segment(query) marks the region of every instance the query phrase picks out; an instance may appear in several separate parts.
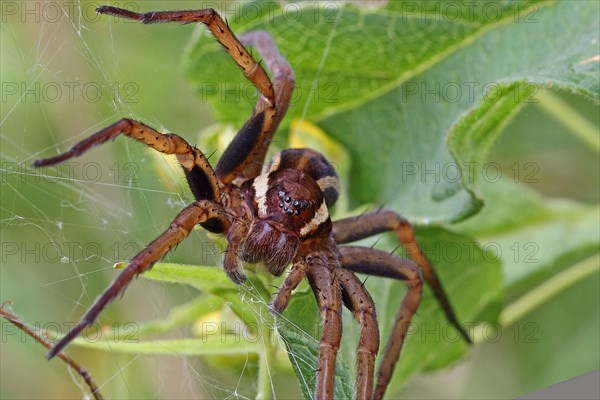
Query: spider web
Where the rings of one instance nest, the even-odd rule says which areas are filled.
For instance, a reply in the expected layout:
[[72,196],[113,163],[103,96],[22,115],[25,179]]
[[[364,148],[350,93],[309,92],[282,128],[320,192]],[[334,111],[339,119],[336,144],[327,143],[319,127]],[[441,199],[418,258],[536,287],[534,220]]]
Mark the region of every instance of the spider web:
[[[143,121],[161,131],[177,132],[195,145],[201,129],[213,123],[208,106],[193,96],[182,75],[181,56],[189,37],[205,27],[139,26],[139,34],[131,34],[132,23],[94,14],[95,2],[80,1],[6,2],[2,4],[2,108],[0,117],[1,141],[2,202],[0,207],[1,257],[0,301],[12,300],[14,310],[23,320],[53,337],[54,332],[66,332],[114,277],[113,263],[128,259],[163,231],[181,208],[193,199],[188,189],[182,191],[165,161],[142,145],[119,138],[61,166],[34,170],[30,167],[32,160],[54,155],[124,116]],[[158,357],[81,350],[72,347],[67,350],[88,369],[103,392],[115,397],[180,398],[251,398],[255,392],[256,362],[249,356],[206,364],[194,356]],[[0,359],[2,398],[87,397],[88,390],[81,380],[56,362],[46,365],[40,346],[5,327],[3,322],[2,354]],[[165,285],[138,278],[128,289],[125,297],[106,309],[99,321],[106,329],[97,340],[107,341],[125,327],[136,326],[142,321],[165,319],[173,307],[197,298],[198,290],[182,285]],[[222,255],[212,250],[210,242],[203,233],[195,233],[164,261],[218,266]],[[267,322],[265,304],[251,287],[240,287],[240,294],[261,325]],[[154,1],[139,6],[145,10],[203,8],[203,3]],[[37,373],[34,388],[26,378],[33,369]],[[166,337],[190,336],[183,328]],[[329,53],[327,46],[321,55],[321,68]],[[282,382],[295,379],[289,372]],[[204,149],[207,155],[216,149]],[[229,362],[236,367],[223,368]]]

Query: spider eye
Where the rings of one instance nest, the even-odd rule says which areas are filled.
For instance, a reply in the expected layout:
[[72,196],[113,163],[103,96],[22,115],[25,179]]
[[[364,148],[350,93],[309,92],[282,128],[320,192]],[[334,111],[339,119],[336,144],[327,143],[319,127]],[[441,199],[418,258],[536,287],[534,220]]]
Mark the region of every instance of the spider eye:
[[294,200],[293,205],[293,206],[297,208],[298,207],[300,206],[300,202],[298,200]]

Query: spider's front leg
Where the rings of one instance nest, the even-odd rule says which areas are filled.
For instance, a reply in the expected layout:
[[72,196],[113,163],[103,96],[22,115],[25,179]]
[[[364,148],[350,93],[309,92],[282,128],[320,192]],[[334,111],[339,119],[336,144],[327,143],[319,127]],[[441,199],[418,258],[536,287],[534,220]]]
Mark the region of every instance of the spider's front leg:
[[208,199],[214,201],[220,201],[220,190],[221,185],[207,159],[201,151],[187,143],[183,138],[174,134],[163,134],[135,120],[124,118],[72,146],[69,150],[56,156],[32,162],[34,167],[40,167],[58,164],[79,156],[94,147],[113,139],[122,134],[137,140],[162,153],[175,155],[183,168],[193,193],[198,200]]
[[[273,136],[289,105],[294,85],[294,73],[286,59],[282,57],[269,34],[261,31],[245,33],[238,39],[214,9],[174,11],[165,11],[138,13],[110,6],[97,7],[97,12],[139,21],[145,24],[169,22],[190,23],[204,23],[241,69],[246,77],[262,93],[251,116],[224,152],[215,170],[221,182],[228,184],[239,178],[243,180],[254,178],[260,174],[268,148]],[[242,43],[256,47],[274,76],[271,81],[261,65],[253,59]]]

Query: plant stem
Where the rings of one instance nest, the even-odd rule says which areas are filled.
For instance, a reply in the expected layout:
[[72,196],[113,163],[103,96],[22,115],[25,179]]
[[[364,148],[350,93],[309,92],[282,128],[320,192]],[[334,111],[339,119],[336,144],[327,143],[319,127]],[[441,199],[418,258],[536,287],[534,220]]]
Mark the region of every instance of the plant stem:
[[539,101],[538,105],[548,114],[568,129],[571,133],[596,152],[600,152],[600,137],[598,134],[598,128],[593,124],[583,117],[567,103],[556,95],[548,91],[538,94]]
[[[11,302],[5,302],[0,305],[0,315],[37,341],[39,343],[48,349],[52,349],[52,344],[48,342],[45,338],[16,317],[13,313],[4,308],[4,305]],[[99,388],[94,381],[88,371],[63,352],[57,354],[58,358],[63,360],[66,364],[78,373],[85,381],[89,388],[94,399],[98,400],[102,400],[104,399],[99,390]]]
[[263,322],[260,326],[261,343],[258,346],[259,361],[258,368],[258,382],[257,380],[258,389],[256,397],[257,400],[269,400],[274,398],[274,392],[272,374],[272,370],[274,367],[276,347],[275,346],[275,341],[273,337],[275,333],[273,327]]
[[591,275],[600,272],[600,255],[596,254],[570,267],[539,285],[507,306],[500,315],[499,320],[501,326],[509,326],[560,292],[575,284]]

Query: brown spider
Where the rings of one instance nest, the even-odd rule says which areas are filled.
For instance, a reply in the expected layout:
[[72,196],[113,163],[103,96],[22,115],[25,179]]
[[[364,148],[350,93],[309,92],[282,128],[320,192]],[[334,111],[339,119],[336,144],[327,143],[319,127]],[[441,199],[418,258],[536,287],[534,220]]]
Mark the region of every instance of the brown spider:
[[[468,336],[459,324],[433,268],[417,244],[412,226],[402,217],[393,211],[382,209],[331,223],[328,211],[338,197],[338,178],[332,165],[318,152],[308,149],[289,149],[281,152],[261,171],[270,142],[289,105],[294,85],[294,76],[291,66],[281,55],[269,34],[261,31],[247,33],[237,38],[218,14],[213,9],[137,13],[109,6],[100,6],[97,12],[148,23],[169,22],[203,22],[261,93],[251,116],[228,147],[214,170],[202,152],[175,134],[162,134],[138,121],[123,119],[78,143],[66,152],[50,158],[35,161],[33,165],[39,167],[61,163],[123,133],[165,154],[175,154],[184,171],[196,200],[179,213],[166,231],[135,256],[115,280],[97,299],[78,324],[49,351],[48,358],[55,356],[88,326],[94,322],[105,307],[124,291],[134,277],[144,272],[187,237],[197,223],[211,232],[227,235],[227,246],[224,257],[224,271],[238,285],[245,281],[239,258],[249,262],[263,262],[271,274],[280,276],[291,262],[291,269],[270,305],[273,312],[280,313],[285,309],[293,291],[305,276],[315,295],[323,322],[314,398],[329,399],[333,396],[335,362],[342,335],[341,307],[344,303],[361,326],[357,355],[356,399],[382,398],[400,354],[410,321],[421,300],[422,278],[429,284],[448,319],[469,342]],[[373,387],[375,360],[379,347],[379,335],[374,303],[355,272],[403,280],[408,283],[408,290],[401,304],[377,374],[377,384]],[[393,230],[413,261],[375,249],[356,246],[337,246],[384,232]],[[252,46],[260,53],[272,75],[271,80],[263,67],[252,58],[243,45]]]

